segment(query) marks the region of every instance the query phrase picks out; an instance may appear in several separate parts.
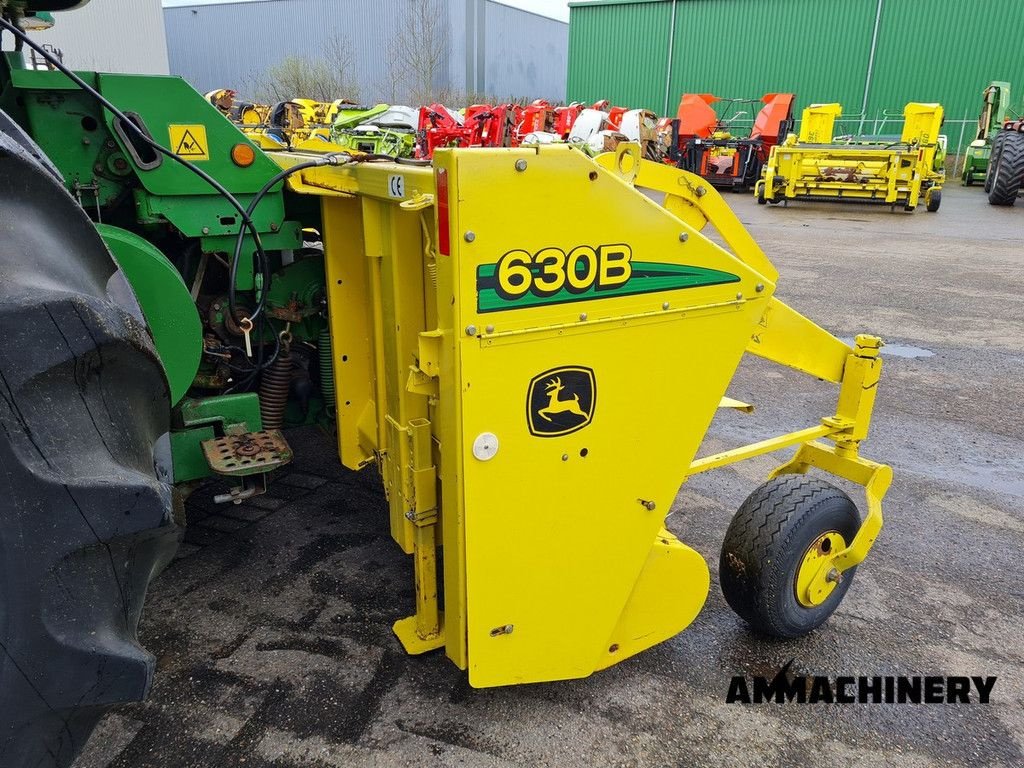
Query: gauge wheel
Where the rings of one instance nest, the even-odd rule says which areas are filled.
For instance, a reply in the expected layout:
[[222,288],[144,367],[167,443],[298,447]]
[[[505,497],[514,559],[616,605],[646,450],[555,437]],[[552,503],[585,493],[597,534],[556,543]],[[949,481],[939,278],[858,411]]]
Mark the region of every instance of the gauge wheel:
[[823,624],[839,605],[851,584],[856,568],[846,570],[837,581],[831,582],[813,605],[806,595],[808,585],[828,557],[849,545],[860,527],[860,518],[854,503],[843,491],[824,481],[801,475],[786,475],[769,481],[754,491],[738,509],[727,531],[721,551],[719,572],[722,591],[730,607],[758,633],[779,638],[793,638],[805,635]]

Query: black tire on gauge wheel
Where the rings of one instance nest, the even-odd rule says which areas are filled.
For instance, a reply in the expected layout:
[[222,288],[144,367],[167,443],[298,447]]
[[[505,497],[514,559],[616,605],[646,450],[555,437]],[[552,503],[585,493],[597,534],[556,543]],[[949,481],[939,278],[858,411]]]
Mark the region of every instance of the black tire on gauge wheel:
[[988,197],[990,204],[1000,206],[1013,205],[1024,184],[1024,133],[1017,131],[1001,131],[1002,140],[998,158],[994,160],[994,168],[990,164],[991,182]]
[[170,414],[168,384],[133,293],[91,222],[65,189],[59,175],[36,145],[0,110],[0,427],[0,727],[0,762],[6,766],[69,766],[104,712],[113,705],[143,699],[152,681],[155,659],[138,644],[136,630],[149,580],[174,554],[180,535],[173,518],[170,486],[158,477],[156,466],[165,467]]
[[860,527],[860,519],[855,505],[843,491],[821,480],[801,475],[786,475],[769,481],[758,488],[740,506],[727,531],[721,551],[719,576],[723,593],[730,607],[758,633],[781,638],[799,637],[816,629],[832,614],[849,588],[856,569],[847,570],[821,605],[806,607],[797,597],[797,575],[808,554],[826,537],[838,534],[848,545]]
[[930,195],[927,196],[926,212],[936,212],[939,210],[941,203],[941,190],[933,190]]

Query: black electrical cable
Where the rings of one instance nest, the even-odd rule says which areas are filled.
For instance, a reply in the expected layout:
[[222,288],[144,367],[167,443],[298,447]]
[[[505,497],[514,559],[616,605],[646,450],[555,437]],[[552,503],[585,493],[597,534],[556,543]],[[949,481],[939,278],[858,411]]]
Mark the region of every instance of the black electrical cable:
[[[215,179],[204,171],[156,142],[114,105],[95,89],[83,80],[59,60],[33,41],[29,36],[6,18],[0,17],[0,29],[5,29],[11,32],[16,40],[27,45],[94,99],[118,119],[125,128],[132,131],[139,140],[153,148],[158,153],[178,163],[199,177],[223,197],[240,215],[242,220],[241,229],[243,233],[247,228],[253,238],[258,259],[263,267],[264,275],[268,272],[266,255],[250,213],[241,204],[234,195]],[[232,300],[230,310],[234,316],[235,308]]]
[[432,161],[428,159],[422,159],[406,158],[395,156],[391,158],[396,164],[423,167],[429,167],[432,165]]
[[[278,174],[254,197],[248,208],[244,208],[235,196],[214,178],[204,171],[160,144],[154,140],[112,103],[54,56],[37,44],[23,31],[5,17],[0,17],[0,30],[6,29],[12,33],[19,48],[24,44],[35,51],[52,66],[67,77],[119,120],[143,142],[162,155],[181,165],[199,177],[221,195],[240,215],[242,220],[233,259],[230,264],[229,307],[232,317],[236,318],[235,289],[234,279],[237,272],[237,265],[246,228],[252,237],[264,279],[256,311],[249,318],[250,322],[257,317],[264,307],[271,274],[268,259],[257,230],[252,220],[252,215],[259,202],[274,185],[296,171],[311,167],[341,164],[338,156],[332,155],[297,165]],[[279,350],[275,348],[275,352],[267,363],[259,363],[253,369],[254,375],[275,360]]]
[[178,163],[199,177],[225,198],[243,218],[243,225],[249,228],[254,237],[258,236],[251,219],[247,216],[243,207],[234,195],[215,179],[204,171],[147,136],[144,131],[101,94],[55,57],[34,41],[24,32],[5,18],[0,17],[0,27],[9,31],[20,41],[36,52],[58,71],[62,73],[122,122],[123,126],[131,131],[142,141],[159,153]]
[[[301,162],[296,165],[281,171],[274,176],[255,194],[245,212],[245,216],[250,218],[261,200],[270,192],[272,188],[292,174],[305,169],[327,165],[342,165],[342,158],[338,155],[328,155],[314,160]],[[239,229],[229,267],[228,298],[229,309],[234,319],[235,305],[235,288],[237,269],[244,241],[245,227]],[[269,268],[266,259],[262,259],[264,285],[259,298],[256,309],[248,316],[252,322],[259,317],[265,306],[265,301],[270,277]]]
[[[344,157],[336,154],[326,156],[303,162],[281,171],[273,177],[255,194],[246,210],[246,214],[251,217],[262,198],[279,183],[292,174],[305,169],[327,165],[341,165]],[[257,323],[249,329],[250,334],[255,331],[257,338],[262,338],[264,334],[264,311],[271,278],[269,263],[265,256],[260,261],[263,282],[256,308],[247,316],[250,323]],[[229,263],[228,298],[228,310],[232,318],[236,318],[235,291],[237,269],[244,240],[245,226],[239,228],[232,258]],[[263,348],[262,344],[258,347],[256,364],[249,369],[253,372],[245,382],[241,382],[231,389],[233,390],[240,386],[247,388],[258,373],[273,364],[280,352],[280,338],[274,333],[275,351],[266,362],[262,360]],[[228,365],[233,370],[241,370],[237,367]],[[263,252],[260,247],[257,252]]]

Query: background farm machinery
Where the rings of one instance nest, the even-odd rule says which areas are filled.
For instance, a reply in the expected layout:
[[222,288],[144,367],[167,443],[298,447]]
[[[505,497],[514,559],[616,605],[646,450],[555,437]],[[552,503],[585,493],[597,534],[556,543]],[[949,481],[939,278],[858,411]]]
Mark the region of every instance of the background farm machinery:
[[413,156],[415,150],[418,121],[417,111],[405,106],[390,106],[367,120],[354,125],[349,122],[337,123],[331,128],[330,142],[344,151],[405,158]]
[[[668,159],[680,168],[701,176],[717,187],[741,190],[751,188],[759,177],[772,147],[787,135],[793,126],[793,108],[795,95],[787,93],[769,93],[759,100],[743,99],[725,99],[709,94],[684,94],[680,101],[676,118],[661,120],[660,129],[666,139]],[[748,114],[742,107],[752,108],[761,105],[747,136],[735,136],[736,122]]]
[[976,136],[967,149],[964,158],[961,176],[963,185],[970,186],[978,179],[984,179],[987,173],[993,147],[993,140],[1000,130],[1004,123],[1012,121],[1012,111],[1010,107],[1011,92],[1009,83],[996,81],[989,84],[982,93],[982,109],[979,116]]
[[557,107],[544,100],[537,100],[524,107],[512,104],[496,105],[472,105],[459,114],[436,104],[420,109],[420,130],[416,156],[423,159],[430,158],[437,147],[511,147],[570,143],[593,155],[614,150],[618,143],[626,141],[640,142],[644,158],[658,160],[663,155],[656,129],[656,115],[648,110],[609,107],[607,102],[599,102],[590,107],[579,104]]
[[[440,649],[479,687],[584,677],[642,651],[688,627],[706,600],[711,579],[704,558],[665,529],[666,516],[685,477],[780,449],[798,449],[741,507],[726,534],[719,566],[724,597],[743,619],[763,633],[792,638],[814,630],[836,609],[879,533],[891,469],[861,457],[881,372],[880,339],[863,334],[847,345],[774,297],[779,274],[720,196],[690,173],[643,157],[655,120],[641,110],[535,108],[529,120],[487,106],[460,115],[430,107],[445,131],[472,129],[467,141],[520,143],[487,149],[436,140],[430,161],[335,149],[342,104],[286,102],[302,119],[282,141],[226,119],[224,107],[173,78],[25,70],[17,53],[0,58],[0,263],[8,277],[0,288],[0,329],[12,343],[0,349],[4,397],[3,551],[0,740],[12,764],[67,764],[107,707],[146,695],[155,663],[135,639],[146,586],[172,555],[179,539],[183,496],[205,476],[227,481],[222,503],[264,491],[269,473],[292,459],[282,426],[320,422],[332,435],[339,460],[352,470],[376,465],[383,482],[392,537],[413,558],[414,608],[393,630],[410,654]],[[836,409],[808,427],[696,460],[695,455],[718,408],[747,407],[724,395],[745,351],[836,385]],[[865,517],[842,491],[805,473],[813,467],[866,488]],[[31,47],[13,15],[2,1],[4,30]],[[671,350],[683,346],[702,362],[696,378]],[[526,144],[526,134],[557,135],[551,146]]]
[[1024,189],[1024,119],[1011,119],[1004,122],[993,138],[991,156],[985,180],[985,187],[990,204],[1004,206],[1013,205]]
[[991,205],[1013,205],[1024,187],[1024,121],[1018,111],[1011,107],[1010,84],[1005,82],[994,81],[982,93],[982,110],[979,117],[977,135],[968,148],[964,160],[962,172],[962,183],[968,187],[979,177],[984,178],[984,189]]
[[798,199],[881,203],[911,211],[923,200],[928,211],[937,211],[941,201],[941,190],[945,175],[941,159],[944,152],[940,135],[943,112],[941,105],[909,103],[904,110],[904,125],[900,135],[893,137],[835,137],[835,121],[843,113],[839,104],[812,105],[803,111],[799,136],[790,135],[783,143],[772,148],[754,192],[759,203],[775,203]]
[[319,142],[330,143],[335,135],[340,131],[367,123],[388,109],[390,105],[382,104],[365,106],[343,99],[325,102],[302,98],[295,98],[270,104],[259,104],[237,100],[235,90],[219,89],[206,94],[206,99],[264,149],[319,147]]
[[656,115],[648,110],[611,107],[605,101],[589,107],[578,103],[559,107],[538,99],[524,106],[516,104],[474,104],[458,111],[438,103],[416,108],[378,104],[372,107],[362,107],[343,100],[327,103],[298,98],[268,106],[236,101],[234,91],[223,89],[206,94],[209,101],[244,131],[255,143],[267,150],[290,148],[384,155],[429,160],[437,148],[506,147],[570,142],[593,154],[610,151],[621,141],[640,142],[645,159],[658,160],[664,156],[664,147],[656,128]]

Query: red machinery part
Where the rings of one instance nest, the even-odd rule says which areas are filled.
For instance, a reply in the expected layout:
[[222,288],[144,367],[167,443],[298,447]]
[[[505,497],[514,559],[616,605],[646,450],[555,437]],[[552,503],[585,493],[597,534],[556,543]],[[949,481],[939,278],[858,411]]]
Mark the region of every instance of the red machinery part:
[[419,109],[418,136],[416,146],[416,158],[421,159],[427,159],[431,158],[435,149],[439,147],[458,146],[469,146],[471,130],[466,128],[463,122],[456,118],[455,114],[442,105],[437,103]]
[[502,105],[472,105],[466,109],[464,125],[469,134],[468,145],[475,147],[507,147],[512,145],[512,138],[518,115],[516,106],[511,104]]
[[576,119],[585,107],[579,103],[574,103],[566,107],[559,107],[555,109],[555,133],[559,134],[563,140],[567,140]]
[[527,134],[535,132],[553,132],[555,128],[555,111],[553,106],[544,99],[538,99],[523,108],[515,132],[513,146],[517,146]]
[[792,124],[792,117],[795,95],[791,93],[769,93],[762,96],[762,101],[765,105],[760,111],[756,118],[750,135],[751,139],[761,138],[764,157],[767,158],[767,153],[771,146],[778,144],[785,137],[780,134],[789,129]]
[[686,139],[694,137],[701,138],[707,138],[711,136],[718,122],[718,116],[711,105],[720,99],[712,94],[683,94],[676,114],[679,121],[679,138]]
[[622,107],[610,107],[607,111],[609,128],[615,130],[620,130],[623,115],[628,111],[628,108]]

